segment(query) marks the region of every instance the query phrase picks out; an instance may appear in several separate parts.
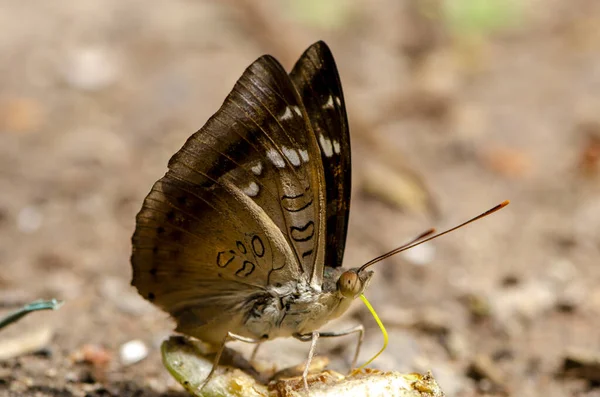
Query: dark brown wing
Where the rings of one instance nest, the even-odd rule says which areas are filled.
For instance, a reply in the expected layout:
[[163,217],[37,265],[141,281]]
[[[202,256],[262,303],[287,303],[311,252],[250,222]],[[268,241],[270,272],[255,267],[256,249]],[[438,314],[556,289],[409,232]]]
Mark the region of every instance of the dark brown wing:
[[180,331],[209,341],[224,337],[223,332],[243,333],[242,320],[247,313],[249,300],[265,292],[267,286],[302,279],[321,285],[325,242],[324,196],[324,178],[319,148],[301,101],[289,76],[274,58],[265,55],[248,67],[220,108],[199,131],[193,134],[169,162],[169,171],[154,185],[137,217],[136,230],[132,239],[133,284],[143,296],[173,315]]
[[342,88],[336,65],[330,50],[324,42],[320,41],[308,48],[295,65],[290,75],[300,95],[309,115],[313,130],[319,143],[324,170],[326,191],[326,231],[327,237],[325,265],[333,267],[341,266],[344,253],[348,222],[351,188],[351,158],[349,130]]

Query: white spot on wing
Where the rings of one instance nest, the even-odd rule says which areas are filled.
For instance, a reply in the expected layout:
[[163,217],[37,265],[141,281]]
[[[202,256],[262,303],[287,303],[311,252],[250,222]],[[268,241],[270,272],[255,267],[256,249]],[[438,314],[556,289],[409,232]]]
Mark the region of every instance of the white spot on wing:
[[340,152],[340,143],[336,140],[334,140],[333,143],[333,149],[334,153],[339,154]]
[[302,115],[301,111],[299,107],[295,105],[294,105],[292,106],[291,106],[295,112],[298,116],[302,116]]
[[320,146],[323,153],[326,157],[331,157],[333,154],[333,150],[332,143],[330,139],[321,134],[320,133],[319,138]]
[[284,146],[283,145],[282,150],[284,154],[293,166],[299,166],[301,163],[299,155],[295,148],[288,148]]
[[251,172],[258,176],[259,175],[261,175],[262,171],[262,164],[263,163],[259,162],[257,164],[251,167]]
[[253,180],[246,188],[242,189],[243,192],[250,197],[253,197],[257,195],[259,191],[259,187]]
[[333,96],[329,96],[328,100],[327,101],[322,107],[324,109],[334,109]]
[[299,152],[301,157],[303,161],[303,162],[307,163],[309,159],[309,156],[307,150],[301,149],[299,149]]
[[285,162],[280,153],[273,149],[269,149],[266,154],[270,161],[272,162],[275,167],[280,168],[284,168],[285,166]]
[[335,103],[336,103],[338,107],[341,107],[341,101],[340,97],[337,97],[336,95],[335,99]]
[[288,120],[293,118],[292,112],[289,106],[285,108],[285,112],[284,113],[280,118],[280,120]]

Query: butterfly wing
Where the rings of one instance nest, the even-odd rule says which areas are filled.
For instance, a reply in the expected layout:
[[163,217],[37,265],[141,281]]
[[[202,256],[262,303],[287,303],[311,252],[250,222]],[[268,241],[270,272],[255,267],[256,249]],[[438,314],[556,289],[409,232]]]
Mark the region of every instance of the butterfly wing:
[[340,80],[334,59],[327,45],[320,41],[308,48],[295,65],[290,75],[301,97],[305,107],[309,115],[313,130],[319,143],[324,170],[326,193],[326,241],[325,265],[333,267],[341,267],[345,247],[351,192],[351,174],[350,139],[344,99]]
[[220,108],[199,131],[193,134],[169,162],[169,171],[153,187],[136,219],[132,258],[133,276],[132,283],[144,297],[170,313],[177,320],[178,330],[210,342],[217,342],[229,331],[244,335],[243,323],[254,302],[267,294],[267,286],[281,284],[293,280],[314,280],[315,263],[324,261],[325,198],[323,170],[318,146],[305,110],[289,76],[274,58],[265,55],[248,67]]

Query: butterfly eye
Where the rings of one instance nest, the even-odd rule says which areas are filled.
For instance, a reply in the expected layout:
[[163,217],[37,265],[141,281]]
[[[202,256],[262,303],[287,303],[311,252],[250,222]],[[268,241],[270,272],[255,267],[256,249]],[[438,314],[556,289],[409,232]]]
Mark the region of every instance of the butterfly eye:
[[338,280],[337,287],[341,294],[345,297],[349,298],[353,298],[360,294],[362,290],[362,282],[359,277],[357,273],[353,271],[347,271],[342,274]]

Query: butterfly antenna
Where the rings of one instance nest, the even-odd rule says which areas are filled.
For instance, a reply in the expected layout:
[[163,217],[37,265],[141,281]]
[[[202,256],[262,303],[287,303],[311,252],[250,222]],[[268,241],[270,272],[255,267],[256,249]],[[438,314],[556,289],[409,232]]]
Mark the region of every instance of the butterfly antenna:
[[359,272],[370,266],[385,259],[394,255],[397,253],[402,251],[408,247],[431,235],[435,233],[436,229],[432,228],[410,241],[388,252],[373,259],[361,266]]
[[411,241],[378,257],[377,257],[361,266],[358,271],[360,272],[378,262],[394,255],[444,235],[449,233],[498,211],[508,205],[511,201],[506,200],[481,214],[445,231],[432,235],[435,231],[435,229],[430,229]]

